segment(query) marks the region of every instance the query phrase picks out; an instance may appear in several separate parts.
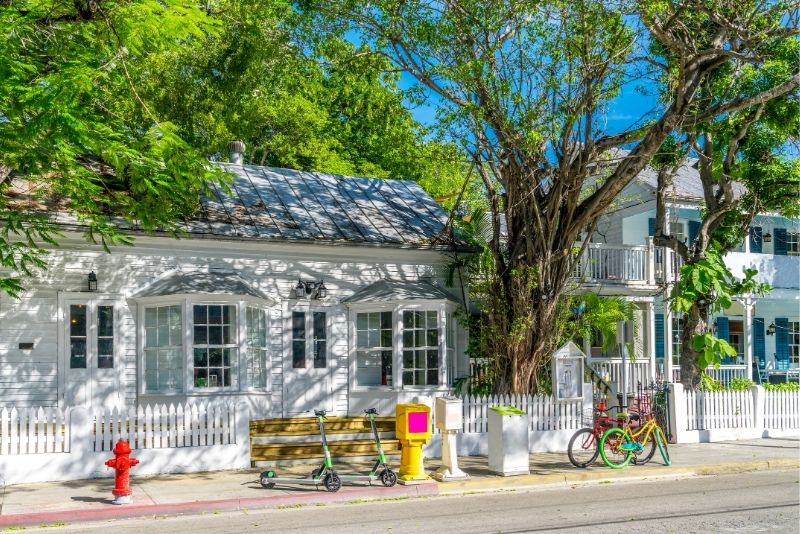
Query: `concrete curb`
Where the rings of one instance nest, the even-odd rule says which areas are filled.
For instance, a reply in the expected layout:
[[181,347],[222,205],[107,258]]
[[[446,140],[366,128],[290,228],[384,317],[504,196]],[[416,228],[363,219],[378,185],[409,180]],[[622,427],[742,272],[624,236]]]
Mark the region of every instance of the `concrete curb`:
[[439,483],[439,496],[510,490],[527,490],[536,488],[559,487],[596,483],[633,482],[642,480],[682,478],[692,476],[704,476],[769,470],[800,469],[800,459],[773,459],[771,460],[757,460],[746,463],[736,463],[684,466],[651,466],[643,467],[631,466],[622,470],[610,470],[603,467],[563,474],[528,475],[504,478],[474,479],[456,482]]
[[261,497],[209,500],[159,504],[114,506],[99,509],[0,515],[0,528],[120,519],[159,516],[227,512],[275,508],[293,508],[298,507],[438,496],[452,496],[476,493],[527,490],[605,483],[627,483],[650,479],[668,479],[769,470],[800,469],[800,459],[772,459],[736,463],[683,466],[632,466],[623,470],[610,470],[602,467],[566,473],[536,474],[513,477],[476,478],[463,481],[404,486],[400,485],[389,488],[370,486],[348,487],[339,492],[310,491],[294,494],[269,495]]
[[373,501],[434,496],[438,494],[438,487],[435,483],[422,485],[406,486],[399,485],[389,488],[364,486],[334,493],[322,491],[311,491],[295,494],[285,494],[260,497],[195,501],[159,504],[111,506],[107,508],[96,510],[73,510],[24,514],[0,515],[0,528],[29,526],[68,522],[81,522],[156,516],[227,512],[259,509],[312,506],[331,504],[344,504],[357,501]]

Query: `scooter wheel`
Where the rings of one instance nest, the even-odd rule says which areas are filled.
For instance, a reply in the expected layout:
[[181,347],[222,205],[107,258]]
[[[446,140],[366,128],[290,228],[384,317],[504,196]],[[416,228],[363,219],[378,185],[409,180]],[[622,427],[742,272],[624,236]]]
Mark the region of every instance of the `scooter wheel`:
[[336,492],[340,489],[342,484],[341,480],[338,475],[334,472],[329,472],[325,477],[323,482],[325,487],[328,492]]
[[394,486],[397,482],[397,474],[390,469],[385,469],[380,475],[380,479],[382,483],[385,487],[390,487]]
[[274,487],[275,483],[269,480],[276,477],[276,473],[270,470],[261,473],[260,478],[260,482],[262,487],[270,489]]

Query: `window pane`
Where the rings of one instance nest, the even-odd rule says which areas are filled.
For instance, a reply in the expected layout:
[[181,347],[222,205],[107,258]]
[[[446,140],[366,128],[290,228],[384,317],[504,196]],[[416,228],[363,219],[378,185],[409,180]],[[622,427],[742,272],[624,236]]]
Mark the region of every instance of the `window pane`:
[[293,368],[305,368],[305,340],[297,340],[292,342],[292,356]]
[[403,351],[403,368],[414,368],[414,351]]
[[429,370],[428,372],[426,385],[430,385],[433,386],[438,385],[438,370]]
[[202,348],[194,348],[194,364],[195,368],[204,367],[208,367],[208,349]]
[[145,352],[144,368],[146,392],[152,392],[170,390],[183,391],[183,363],[181,306],[177,305],[144,308],[145,323],[150,325],[145,327],[145,347],[149,347]]
[[208,324],[222,324],[222,306],[208,306]]
[[218,348],[210,349],[208,355],[209,362],[209,367],[222,367],[223,363],[222,349]]
[[381,330],[381,336],[380,347],[392,347],[392,333],[391,329],[387,330]]
[[222,345],[222,326],[208,326],[208,345]]
[[98,306],[98,336],[108,337],[109,336],[113,336],[113,306]]
[[98,362],[97,364],[98,368],[113,368],[113,344],[114,346],[113,338],[102,338],[98,340]]
[[369,347],[368,338],[369,331],[357,331],[357,347],[361,348],[365,348]]
[[438,330],[434,329],[430,329],[428,330],[427,331],[427,346],[437,346],[438,344]]
[[403,314],[403,322],[404,328],[413,328],[415,327],[414,316],[413,312],[409,311],[404,311]]
[[70,305],[70,336],[86,336],[86,315],[87,311],[85,305]]
[[70,368],[76,369],[77,368],[87,368],[86,357],[86,340],[84,339],[72,338],[70,344]]
[[293,312],[292,317],[292,327],[293,339],[305,339],[305,312]]
[[193,324],[208,324],[208,315],[206,306],[199,305],[195,305],[193,308]]
[[427,350],[427,368],[437,368],[439,365],[438,350]]
[[391,330],[392,328],[391,320],[392,314],[391,312],[381,312],[381,329],[387,329]]
[[200,326],[194,325],[194,345],[204,345],[208,343],[207,328],[205,325]]
[[403,371],[403,384],[408,385],[412,385],[414,384],[413,379],[414,374],[413,371]]
[[315,340],[314,364],[314,368],[327,368],[326,347],[326,340]]

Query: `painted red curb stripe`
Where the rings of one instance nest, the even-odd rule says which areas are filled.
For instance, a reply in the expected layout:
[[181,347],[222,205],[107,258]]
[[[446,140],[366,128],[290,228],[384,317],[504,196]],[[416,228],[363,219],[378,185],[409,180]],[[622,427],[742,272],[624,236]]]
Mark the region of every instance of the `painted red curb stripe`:
[[396,486],[392,488],[355,488],[336,493],[320,492],[275,495],[262,497],[243,498],[146,505],[111,505],[107,508],[91,510],[72,510],[23,514],[0,515],[0,527],[34,525],[62,522],[76,522],[131,518],[156,515],[173,515],[206,512],[220,512],[275,507],[288,504],[329,503],[339,503],[359,499],[378,499],[383,497],[422,496],[438,495],[438,484],[426,484],[412,486]]

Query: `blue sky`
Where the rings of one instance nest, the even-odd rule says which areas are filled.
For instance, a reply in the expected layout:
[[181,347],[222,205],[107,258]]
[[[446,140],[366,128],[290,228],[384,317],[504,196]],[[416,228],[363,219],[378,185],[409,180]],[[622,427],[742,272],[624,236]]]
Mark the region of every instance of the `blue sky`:
[[[623,87],[621,94],[612,102],[607,117],[607,132],[612,134],[620,132],[630,128],[645,114],[650,113],[657,105],[657,99],[655,95],[644,93],[636,88],[645,85],[642,81],[638,80],[630,83]],[[414,118],[425,125],[431,126],[435,121],[435,115],[437,96],[428,94],[428,99],[426,103],[411,109]],[[404,73],[401,77],[399,84],[401,88],[406,89],[414,84],[415,80],[409,75]]]

